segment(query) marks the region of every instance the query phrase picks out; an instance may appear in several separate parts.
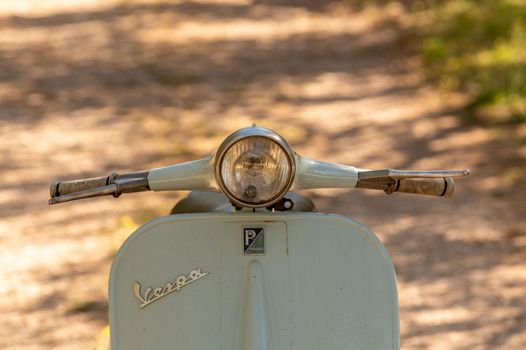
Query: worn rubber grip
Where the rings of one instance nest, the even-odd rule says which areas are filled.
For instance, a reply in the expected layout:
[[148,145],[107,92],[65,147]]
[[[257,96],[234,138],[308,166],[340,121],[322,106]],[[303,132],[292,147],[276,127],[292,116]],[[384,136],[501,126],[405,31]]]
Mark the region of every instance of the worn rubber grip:
[[77,192],[108,185],[110,182],[110,176],[104,176],[106,177],[101,177],[86,179],[75,180],[59,182],[53,182],[50,187],[50,194],[51,198],[72,193]]
[[454,191],[454,181],[450,176],[445,178],[427,179],[404,179],[398,180],[397,187],[395,188],[395,192],[401,192],[408,193],[429,195],[447,197],[451,197]]
[[65,195],[103,187],[113,184],[117,184],[117,189],[113,196],[117,196],[121,193],[126,193],[150,190],[148,180],[148,171],[139,171],[120,175],[115,173],[109,176],[86,179],[57,182],[53,182],[50,187],[50,194],[51,198],[54,198]]

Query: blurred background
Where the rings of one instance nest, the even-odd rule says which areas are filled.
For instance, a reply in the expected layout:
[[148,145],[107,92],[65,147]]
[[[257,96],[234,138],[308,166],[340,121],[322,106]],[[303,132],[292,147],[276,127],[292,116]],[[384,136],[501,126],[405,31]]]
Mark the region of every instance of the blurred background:
[[287,138],[299,153],[309,157],[367,168],[430,169],[472,168],[472,177],[457,181],[457,192],[451,200],[359,190],[324,190],[308,192],[321,211],[348,215],[370,226],[390,251],[399,277],[402,349],[526,349],[526,6],[522,0],[379,1],[329,0],[208,0],[182,1],[144,0],[15,0],[0,2],[0,320],[0,349],[100,349],[107,340],[107,279],[112,258],[122,241],[138,226],[154,216],[165,214],[184,193],[145,193],[47,206],[48,186],[54,179],[75,179],[145,169],[199,158],[212,152],[230,132],[254,123],[274,129]]

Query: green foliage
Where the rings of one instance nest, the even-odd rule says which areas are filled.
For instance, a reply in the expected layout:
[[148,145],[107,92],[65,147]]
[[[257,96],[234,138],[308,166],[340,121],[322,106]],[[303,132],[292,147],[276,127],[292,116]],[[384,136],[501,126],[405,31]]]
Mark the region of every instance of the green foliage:
[[526,2],[522,0],[450,0],[428,5],[429,10],[424,12],[426,19],[422,25],[421,53],[428,76],[447,90],[464,92],[471,98],[467,108],[474,116],[492,121],[501,121],[526,122]]

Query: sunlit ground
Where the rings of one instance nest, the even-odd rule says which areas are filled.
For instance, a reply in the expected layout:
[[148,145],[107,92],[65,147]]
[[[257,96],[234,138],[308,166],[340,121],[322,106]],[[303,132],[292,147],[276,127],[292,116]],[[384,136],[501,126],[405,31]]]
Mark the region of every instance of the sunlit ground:
[[454,103],[448,103],[433,89],[422,82],[418,60],[398,37],[398,30],[406,24],[402,7],[396,5],[360,10],[346,8],[338,1],[225,1],[21,1],[0,3],[0,245],[1,311],[0,349],[90,349],[103,342],[107,320],[107,277],[114,252],[135,226],[156,215],[164,214],[182,194],[145,193],[47,207],[48,185],[54,179],[71,179],[144,169],[199,158],[213,151],[228,133],[255,122],[283,133],[301,155],[367,168],[437,169],[470,167],[474,174],[470,179],[458,181],[457,194],[450,200],[339,190],[310,191],[320,210],[348,215],[370,226],[389,249],[397,269],[401,309],[402,349],[525,349],[526,343],[526,242],[523,170],[526,156],[526,148],[482,127],[462,124]]

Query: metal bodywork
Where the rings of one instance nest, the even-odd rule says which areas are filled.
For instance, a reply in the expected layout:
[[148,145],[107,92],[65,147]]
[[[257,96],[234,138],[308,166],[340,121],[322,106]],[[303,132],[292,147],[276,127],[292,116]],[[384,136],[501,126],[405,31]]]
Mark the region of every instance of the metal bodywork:
[[[324,349],[399,349],[399,313],[394,268],[384,247],[367,227],[341,216],[316,213],[237,212],[233,213],[205,213],[172,215],[155,219],[138,229],[119,250],[112,267],[109,292],[112,350],[154,349],[217,350]],[[264,255],[244,255],[244,230],[248,228],[263,228]]]
[[277,142],[293,159],[292,164],[294,177],[290,183],[291,190],[322,188],[351,188],[355,186],[358,180],[358,169],[351,166],[328,163],[305,158],[294,152],[286,140],[271,130],[257,127],[253,127],[240,130],[232,134],[224,141],[216,152],[200,160],[150,170],[148,177],[149,186],[153,191],[176,190],[199,190],[218,191],[222,188],[218,182],[219,165],[222,155],[230,145],[241,138],[253,135],[265,136]]
[[[215,153],[205,158],[190,162],[163,167],[153,169],[149,171],[148,178],[149,185],[152,191],[181,190],[220,191],[214,173],[214,161]],[[291,189],[296,190],[323,188],[354,188],[358,180],[358,175],[359,169],[350,166],[323,162],[302,157],[295,153],[296,173]]]

